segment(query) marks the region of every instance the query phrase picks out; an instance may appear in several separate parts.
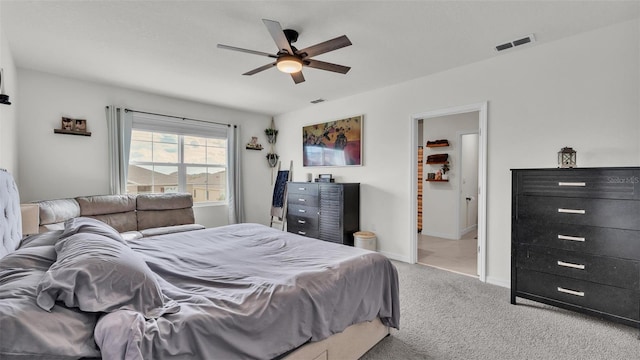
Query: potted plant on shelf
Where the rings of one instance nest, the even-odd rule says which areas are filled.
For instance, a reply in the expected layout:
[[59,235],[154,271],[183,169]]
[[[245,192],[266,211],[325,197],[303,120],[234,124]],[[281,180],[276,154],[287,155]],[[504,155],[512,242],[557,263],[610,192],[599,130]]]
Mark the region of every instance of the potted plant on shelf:
[[443,164],[441,168],[442,174],[442,180],[448,180],[448,176],[447,172],[449,171],[449,167],[448,164]]

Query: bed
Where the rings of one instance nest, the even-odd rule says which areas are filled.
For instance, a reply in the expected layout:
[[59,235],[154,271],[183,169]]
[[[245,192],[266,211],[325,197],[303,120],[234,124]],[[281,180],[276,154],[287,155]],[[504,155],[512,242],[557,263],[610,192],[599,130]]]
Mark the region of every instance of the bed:
[[[0,359],[76,359],[80,358],[129,359],[329,359],[357,358],[399,325],[398,281],[396,269],[384,256],[371,251],[325,242],[287,233],[258,224],[242,224],[141,238],[125,242],[116,230],[98,220],[80,217],[65,222],[65,229],[29,237],[21,241],[3,239],[0,264]],[[6,214],[11,214],[10,206],[3,202]]]

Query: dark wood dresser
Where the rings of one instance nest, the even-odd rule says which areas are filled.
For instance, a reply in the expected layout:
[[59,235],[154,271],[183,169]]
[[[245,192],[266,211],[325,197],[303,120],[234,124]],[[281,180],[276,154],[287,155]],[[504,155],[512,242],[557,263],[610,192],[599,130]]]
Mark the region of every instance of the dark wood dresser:
[[354,242],[353,234],[359,230],[359,210],[360,196],[358,183],[329,183],[289,182],[287,188],[287,231],[309,237],[353,246]]
[[512,244],[511,303],[516,304],[516,296],[634,326],[640,326],[640,168],[623,168],[535,169],[512,169]]

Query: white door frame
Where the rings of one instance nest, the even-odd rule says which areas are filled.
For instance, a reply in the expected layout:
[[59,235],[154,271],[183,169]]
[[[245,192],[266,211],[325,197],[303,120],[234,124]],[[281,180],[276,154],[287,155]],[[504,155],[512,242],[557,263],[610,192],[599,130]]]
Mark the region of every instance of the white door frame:
[[486,282],[486,192],[487,154],[487,109],[488,103],[484,102],[442,109],[416,114],[411,116],[411,124],[410,149],[411,159],[410,193],[412,201],[410,201],[410,214],[409,218],[411,223],[410,240],[411,245],[410,262],[413,264],[417,262],[417,255],[418,251],[417,242],[417,185],[415,179],[417,179],[417,136],[417,124],[418,120],[470,112],[479,112],[479,139],[478,192],[478,275],[480,281]]

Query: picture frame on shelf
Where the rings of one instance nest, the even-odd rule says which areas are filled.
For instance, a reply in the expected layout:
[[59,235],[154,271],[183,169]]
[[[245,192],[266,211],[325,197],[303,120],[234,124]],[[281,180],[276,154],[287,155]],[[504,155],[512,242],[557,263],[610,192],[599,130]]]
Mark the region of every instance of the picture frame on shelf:
[[91,136],[91,132],[88,131],[87,124],[88,124],[86,119],[77,119],[66,117],[61,118],[60,128],[54,128],[53,132],[57,134],[75,135],[86,136]]
[[73,119],[65,117],[62,117],[61,122],[61,130],[69,131],[73,131],[75,121]]
[[75,119],[74,122],[73,131],[83,133],[87,132],[87,120],[83,119]]

